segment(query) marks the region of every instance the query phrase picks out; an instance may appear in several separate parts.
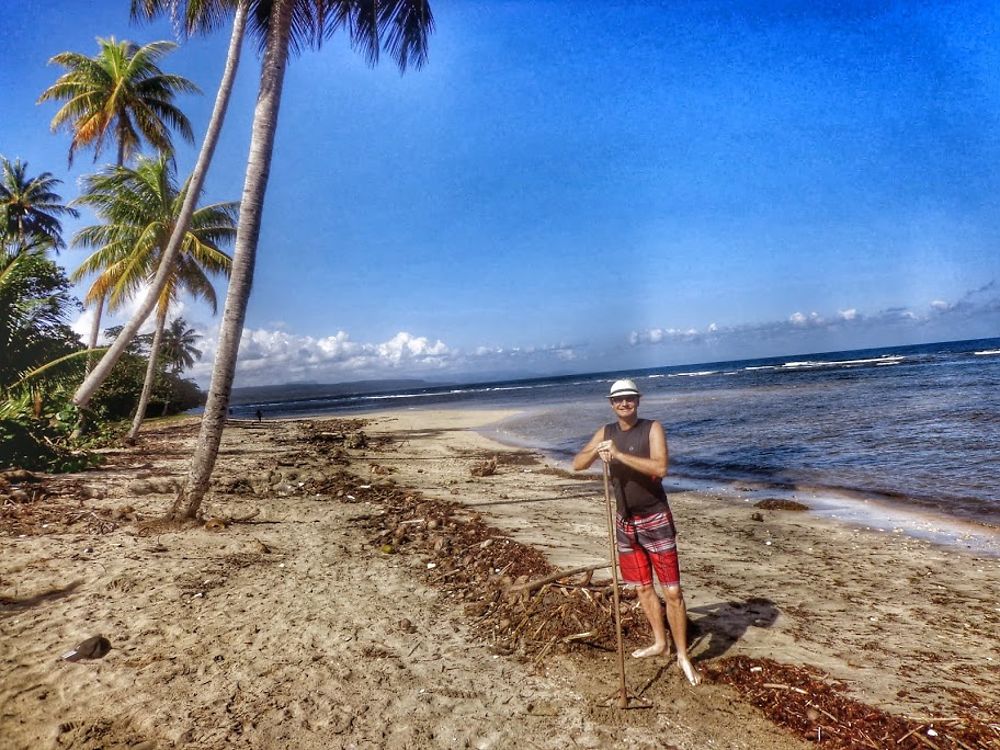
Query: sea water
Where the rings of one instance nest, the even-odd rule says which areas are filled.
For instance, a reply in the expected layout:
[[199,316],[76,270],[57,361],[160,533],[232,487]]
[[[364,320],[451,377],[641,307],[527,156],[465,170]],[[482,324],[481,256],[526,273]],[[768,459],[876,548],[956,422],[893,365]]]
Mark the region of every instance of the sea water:
[[878,503],[883,508],[922,510],[955,519],[1000,527],[1000,338],[704,364],[445,387],[267,405],[268,415],[315,414],[387,408],[462,406],[468,408],[516,408],[519,415],[489,429],[490,435],[506,442],[540,450],[566,463],[600,425],[613,419],[605,397],[611,381],[621,376],[633,377],[643,394],[639,414],[662,421],[667,433],[670,456],[670,485],[725,488],[762,493],[807,495],[829,512],[849,512],[848,497]]

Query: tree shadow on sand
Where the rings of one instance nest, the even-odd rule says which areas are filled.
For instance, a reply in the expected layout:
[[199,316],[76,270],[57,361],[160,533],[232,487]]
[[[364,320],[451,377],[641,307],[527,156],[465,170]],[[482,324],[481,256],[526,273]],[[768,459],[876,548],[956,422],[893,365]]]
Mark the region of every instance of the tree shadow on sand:
[[722,655],[745,634],[750,626],[767,628],[772,626],[780,613],[775,604],[769,599],[754,597],[745,602],[731,601],[688,608],[688,613],[705,615],[693,622],[696,634],[688,633],[692,648],[707,638],[708,648],[699,655],[699,660],[713,659]]
[[81,585],[82,580],[76,580],[64,586],[48,590],[29,596],[21,598],[0,596],[0,615],[19,612],[47,602],[68,596]]

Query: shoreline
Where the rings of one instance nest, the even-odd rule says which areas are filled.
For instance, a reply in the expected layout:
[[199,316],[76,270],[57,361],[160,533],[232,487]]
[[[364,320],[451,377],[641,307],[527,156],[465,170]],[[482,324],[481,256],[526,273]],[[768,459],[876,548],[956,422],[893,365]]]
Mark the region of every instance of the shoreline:
[[[770,483],[751,478],[698,478],[672,473],[665,478],[668,492],[693,492],[734,497],[734,502],[772,498],[805,502],[813,513],[843,522],[883,532],[904,534],[947,546],[953,545],[977,553],[1000,557],[1000,524],[995,519],[998,512],[963,509],[956,513],[948,513],[925,498],[900,495],[898,499],[883,491],[820,486]],[[394,406],[367,410],[362,408],[339,411],[306,412],[269,419],[278,422],[310,420],[365,418],[373,419],[398,413],[462,411],[496,413],[500,416],[493,422],[477,426],[475,431],[504,446],[535,451],[566,470],[571,470],[569,460],[556,449],[501,433],[497,430],[507,419],[520,418],[538,408],[526,405],[494,407],[444,403],[428,405]],[[248,420],[231,419],[236,422]]]
[[[880,494],[809,486],[786,487],[747,480],[720,480],[698,479],[669,474],[665,479],[668,495],[683,492],[725,497],[733,503],[753,503],[766,499],[792,500],[807,504],[809,513],[841,523],[880,533],[902,534],[938,545],[957,548],[974,553],[1000,558],[1000,526],[980,519],[951,515],[916,501],[912,505],[886,498]],[[502,446],[536,451],[560,468],[572,472],[571,463],[553,451],[500,435],[498,429],[507,419],[523,416],[529,409],[508,409],[498,419],[473,428],[477,433]],[[366,418],[377,419],[384,411],[364,412]],[[404,412],[418,412],[424,409],[413,407]]]
[[[656,710],[620,712],[600,705],[616,679],[614,657],[606,649],[564,644],[542,658],[497,653],[478,611],[491,591],[441,583],[433,565],[458,565],[464,552],[443,556],[419,549],[385,552],[370,530],[395,501],[372,495],[390,487],[425,520],[430,502],[456,504],[455,518],[479,519],[542,554],[558,569],[598,563],[607,556],[606,516],[599,481],[568,476],[531,452],[502,446],[474,430],[501,412],[409,411],[228,425],[205,512],[217,525],[174,530],[152,522],[169,504],[173,483],[186,469],[198,422],[150,425],[139,448],[110,452],[107,466],[79,474],[45,478],[47,495],[15,510],[0,569],[0,732],[14,747],[251,748],[410,747],[549,748],[610,746],[803,750],[812,744],[774,724],[730,686],[711,681],[691,689],[670,659],[628,660],[627,680]],[[670,500],[677,521],[683,584],[690,614],[699,629],[691,654],[707,671],[738,657],[821,669],[852,698],[902,717],[965,717],[998,722],[995,699],[1000,690],[1000,562],[897,535],[879,535],[801,513],[761,511],[709,495],[677,492]],[[58,656],[95,632],[109,637],[113,650],[103,659],[67,664]],[[363,418],[365,439],[352,448],[344,438]],[[471,469],[499,455],[495,473],[476,476]],[[941,741],[953,725],[935,724]],[[913,736],[894,747],[919,748]],[[397,524],[416,533],[424,522]],[[528,617],[532,632],[546,623]]]

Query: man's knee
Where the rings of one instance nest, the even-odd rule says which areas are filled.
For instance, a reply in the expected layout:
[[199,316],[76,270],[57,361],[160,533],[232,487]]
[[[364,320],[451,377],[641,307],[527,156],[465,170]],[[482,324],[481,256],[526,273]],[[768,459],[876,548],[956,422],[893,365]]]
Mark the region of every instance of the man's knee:
[[668,604],[678,604],[683,603],[683,594],[680,585],[669,585],[663,587],[663,594],[665,599]]

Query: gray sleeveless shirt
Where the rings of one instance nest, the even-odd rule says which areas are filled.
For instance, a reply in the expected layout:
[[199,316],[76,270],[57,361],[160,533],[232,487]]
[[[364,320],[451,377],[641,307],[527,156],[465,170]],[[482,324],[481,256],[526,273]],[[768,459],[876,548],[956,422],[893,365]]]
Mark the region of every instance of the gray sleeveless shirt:
[[[666,511],[668,507],[666,495],[662,485],[662,479],[639,472],[617,461],[610,463],[610,473],[616,500],[618,514],[625,518],[638,515],[646,515]],[[647,419],[640,419],[628,431],[622,430],[616,422],[607,424],[604,429],[604,440],[612,440],[618,451],[644,458],[650,457],[649,433],[653,422]]]

